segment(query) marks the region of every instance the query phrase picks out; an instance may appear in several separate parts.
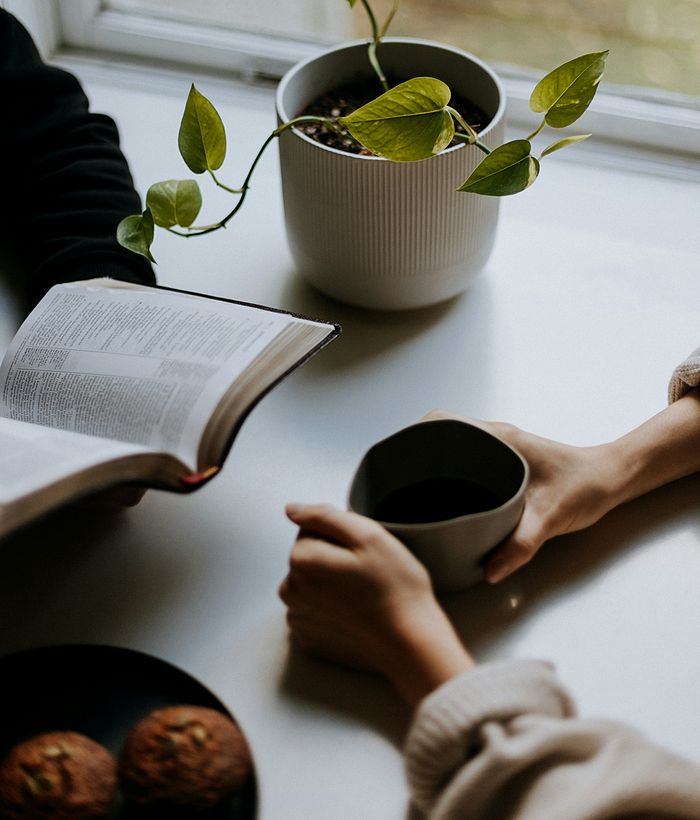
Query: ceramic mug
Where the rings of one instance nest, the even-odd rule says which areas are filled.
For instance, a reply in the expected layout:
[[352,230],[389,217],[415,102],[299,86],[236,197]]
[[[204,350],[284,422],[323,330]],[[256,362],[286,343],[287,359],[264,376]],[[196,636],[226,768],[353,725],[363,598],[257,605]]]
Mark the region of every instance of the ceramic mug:
[[349,509],[375,519],[404,543],[428,569],[436,589],[443,591],[459,590],[482,580],[482,559],[514,529],[522,513],[529,472],[528,464],[519,453],[499,438],[474,425],[459,420],[439,419],[414,424],[374,444],[363,457],[352,480],[348,502]]

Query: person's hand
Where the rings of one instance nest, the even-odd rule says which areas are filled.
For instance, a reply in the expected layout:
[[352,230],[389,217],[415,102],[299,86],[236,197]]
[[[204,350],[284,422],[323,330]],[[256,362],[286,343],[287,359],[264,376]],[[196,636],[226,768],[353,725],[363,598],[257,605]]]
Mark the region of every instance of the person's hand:
[[290,557],[290,570],[278,593],[288,608],[287,619],[292,637],[301,649],[317,656],[356,668],[378,672],[389,678],[405,701],[413,705],[443,682],[473,666],[472,661],[435,598],[427,571],[405,546],[376,522],[355,513],[345,512],[331,506],[289,504],[286,515],[301,528]]
[[619,471],[608,445],[581,447],[567,445],[531,434],[509,424],[483,421],[459,416],[440,410],[434,410],[421,419],[427,421],[444,418],[460,419],[485,429],[517,450],[528,462],[530,469],[530,480],[525,496],[525,504],[522,516],[515,530],[490,556],[484,568],[485,579],[491,583],[499,582],[530,561],[544,543],[552,537],[582,529],[593,524],[620,502],[618,490],[620,482]]

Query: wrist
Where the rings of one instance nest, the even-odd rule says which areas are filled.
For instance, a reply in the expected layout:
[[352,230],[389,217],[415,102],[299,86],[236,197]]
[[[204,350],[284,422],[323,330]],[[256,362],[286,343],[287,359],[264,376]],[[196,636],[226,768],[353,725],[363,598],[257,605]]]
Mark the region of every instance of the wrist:
[[614,463],[618,478],[615,494],[618,503],[626,502],[662,485],[692,473],[700,469],[700,401],[696,390],[690,393],[617,440],[605,445]]
[[640,478],[644,473],[644,462],[643,455],[626,436],[590,449],[594,451],[595,462],[594,470],[597,487],[601,517],[617,506],[630,500],[640,493]]
[[394,645],[396,652],[387,658],[387,666],[384,672],[396,689],[399,695],[409,706],[414,707],[426,696],[448,680],[472,668],[476,665],[441,608],[436,601],[431,612],[417,612],[405,619],[398,628]]
[[646,492],[645,476],[649,467],[648,454],[632,439],[628,435],[623,437],[604,445],[609,462],[611,475],[609,490],[609,505],[610,509],[627,502]]

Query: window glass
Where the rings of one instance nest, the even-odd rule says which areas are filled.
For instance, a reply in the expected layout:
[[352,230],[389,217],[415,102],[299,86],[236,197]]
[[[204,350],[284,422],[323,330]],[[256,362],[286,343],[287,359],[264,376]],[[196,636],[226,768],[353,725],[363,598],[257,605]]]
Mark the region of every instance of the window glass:
[[[700,97],[700,0],[532,0],[404,0],[391,29],[396,33],[425,36],[454,44],[493,62],[520,65],[534,69],[547,70],[572,57],[583,53],[609,48],[611,53],[606,67],[606,81],[627,85],[664,89]],[[390,7],[388,0],[375,0],[378,9]]]
[[[581,53],[609,48],[611,52],[606,73],[606,81],[634,87],[676,92],[700,99],[700,0],[403,0],[390,32],[439,40],[459,46],[497,64],[517,65],[543,72]],[[111,0],[106,5],[123,10],[137,11],[293,38],[329,42],[368,35],[369,27],[360,1],[352,11],[345,0],[229,0],[210,0],[206,4],[188,0]],[[378,17],[383,20],[391,6],[391,0],[371,0]]]

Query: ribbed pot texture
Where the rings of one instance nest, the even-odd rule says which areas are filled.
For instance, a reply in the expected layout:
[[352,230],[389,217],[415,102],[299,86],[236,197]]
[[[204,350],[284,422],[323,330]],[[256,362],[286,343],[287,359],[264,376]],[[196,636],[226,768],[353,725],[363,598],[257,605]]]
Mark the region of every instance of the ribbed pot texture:
[[[353,155],[322,145],[292,129],[279,138],[285,220],[289,245],[299,273],[321,291],[345,303],[375,309],[401,310],[427,306],[450,298],[465,290],[489,258],[494,242],[498,217],[499,199],[455,192],[485,155],[477,149],[464,145],[453,147],[430,159],[411,163],[396,163],[379,158]],[[391,37],[380,45],[379,55],[384,71],[398,77],[435,76],[482,108],[492,120],[480,137],[491,148],[503,142],[505,98],[500,81],[489,67],[468,53],[435,42]],[[282,80],[277,91],[277,116],[281,123],[299,114],[310,101],[332,89],[371,75],[365,41],[338,47],[293,67]]]

